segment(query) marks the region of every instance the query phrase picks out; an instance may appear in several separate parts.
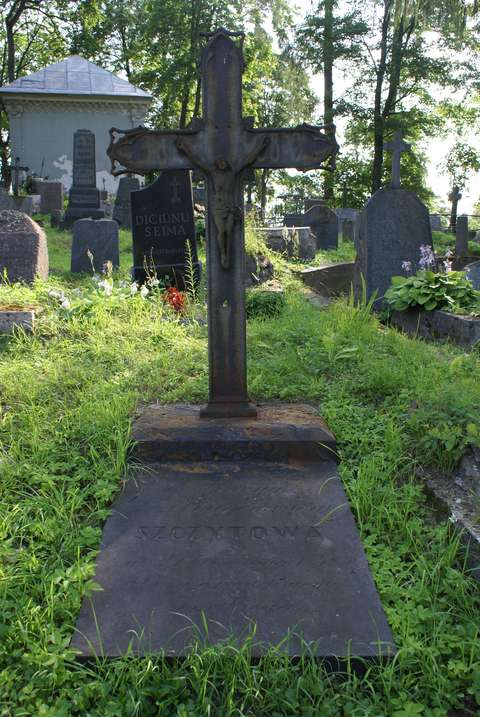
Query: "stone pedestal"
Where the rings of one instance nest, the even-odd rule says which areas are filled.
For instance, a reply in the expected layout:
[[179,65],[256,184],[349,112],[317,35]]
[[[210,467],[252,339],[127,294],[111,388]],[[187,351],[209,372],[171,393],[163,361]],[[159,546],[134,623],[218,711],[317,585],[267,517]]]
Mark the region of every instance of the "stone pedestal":
[[238,644],[256,627],[251,653],[256,659],[270,646],[283,642],[280,649],[294,657],[306,650],[334,667],[343,666],[347,657],[381,661],[394,653],[394,645],[337,469],[334,437],[311,407],[267,404],[258,406],[258,419],[200,419],[198,406],[148,406],[134,424],[132,436],[140,463],[114,502],[112,513],[106,522],[94,581],[103,588],[84,601],[71,644],[83,659],[101,653],[111,658],[125,653],[130,645],[134,654],[164,652],[168,656],[184,655],[196,640],[209,645],[229,638]]

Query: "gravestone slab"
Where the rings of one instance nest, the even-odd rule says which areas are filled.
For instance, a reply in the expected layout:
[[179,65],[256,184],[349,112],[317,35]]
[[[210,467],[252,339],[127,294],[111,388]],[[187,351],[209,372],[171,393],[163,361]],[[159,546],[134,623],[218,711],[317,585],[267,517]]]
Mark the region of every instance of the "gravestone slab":
[[338,248],[338,219],[335,213],[325,204],[315,204],[304,213],[304,224],[310,227],[316,237],[318,249],[334,249]]
[[474,289],[480,291],[480,261],[477,261],[470,264],[465,267],[466,277],[472,282]]
[[[119,268],[119,230],[117,222],[107,219],[94,220],[86,218],[75,221],[73,228],[73,235],[71,259],[71,273],[102,273],[105,264],[111,261],[113,268]],[[91,260],[89,256],[89,252],[93,255]]]
[[317,242],[315,236],[309,227],[298,227],[296,231],[298,238],[298,255],[301,260],[306,261],[310,261],[315,258],[317,247]]
[[[158,406],[147,409],[134,428],[135,440],[140,440],[140,455],[170,457],[170,461],[146,463],[131,477],[116,500],[104,529],[95,580],[103,589],[84,601],[71,644],[84,658],[100,652],[109,657],[125,654],[130,642],[134,653],[164,652],[169,656],[185,654],[196,637],[212,645],[231,636],[237,644],[257,625],[252,657],[290,635],[282,649],[294,657],[302,652],[301,638],[310,646],[313,655],[335,662],[349,655],[375,660],[394,654],[392,638],[330,448],[336,444],[331,433],[310,407],[268,405],[259,407],[259,419],[198,420],[198,408],[182,406]],[[208,636],[204,632],[202,615],[208,620]],[[178,461],[184,449],[190,460]],[[310,456],[313,460],[302,463],[301,455]]]
[[64,199],[63,194],[63,186],[62,182],[54,181],[42,181],[37,183],[38,188],[38,192],[40,196],[40,212],[49,214],[55,211],[63,211],[63,203]]
[[360,297],[362,289],[361,277],[362,273],[366,284],[367,300],[376,290],[378,301],[382,298],[389,287],[393,276],[398,275],[406,275],[406,271],[402,268],[402,262],[406,261],[411,262],[412,270],[417,269],[420,256],[420,245],[427,245],[433,248],[428,209],[413,192],[400,188],[389,187],[376,192],[367,204],[361,218],[357,246],[357,256],[355,270],[355,285],[356,295]]
[[342,225],[342,239],[345,241],[354,242],[355,234],[355,222],[352,220],[343,220]]
[[145,188],[131,193],[133,252],[133,277],[138,283],[143,283],[147,277],[147,271],[166,283],[183,290],[187,258],[187,241],[190,245],[195,274],[198,282],[200,275],[200,264],[198,264],[190,172],[177,170],[163,172],[154,182]]
[[119,183],[112,215],[113,219],[118,222],[119,225],[126,228],[131,228],[131,191],[140,191],[140,183],[137,177],[121,177]]
[[338,219],[335,213],[321,200],[308,200],[312,203],[304,214],[286,214],[284,220],[285,225],[291,227],[303,227],[308,226],[316,238],[317,244],[317,249],[334,249],[338,247]]
[[74,134],[73,161],[73,183],[69,193],[69,203],[62,223],[62,228],[70,228],[77,219],[85,218],[100,219],[104,217],[104,213],[100,207],[100,194],[96,186],[95,145],[95,134],[89,130],[77,130]]
[[468,252],[469,229],[468,228],[468,216],[463,215],[456,218],[457,219],[455,237],[455,255],[458,257],[467,256]]
[[0,277],[6,272],[7,278],[10,283],[21,281],[29,283],[33,282],[36,278],[47,279],[49,266],[48,261],[48,252],[46,235],[40,226],[24,213],[14,210],[0,210]]
[[437,214],[430,214],[430,223],[432,231],[442,231],[443,227],[442,223],[442,219],[441,215]]

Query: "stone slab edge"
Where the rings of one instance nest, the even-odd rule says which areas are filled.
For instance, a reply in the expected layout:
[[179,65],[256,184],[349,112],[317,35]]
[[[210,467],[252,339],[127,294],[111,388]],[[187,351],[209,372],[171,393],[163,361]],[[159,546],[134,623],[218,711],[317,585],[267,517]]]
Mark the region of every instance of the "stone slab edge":
[[139,411],[133,424],[131,437],[135,444],[135,457],[146,461],[225,460],[233,461],[250,459],[283,461],[288,460],[315,461],[336,460],[336,440],[314,408],[306,404],[284,404],[271,402],[258,404],[258,418],[229,419],[199,418],[200,407],[186,404],[164,405],[158,404],[147,406]]
[[29,331],[33,330],[35,318],[35,312],[32,310],[2,310],[0,307],[0,333],[9,333],[17,326]]
[[451,476],[437,476],[428,478],[425,483],[426,492],[433,501],[434,507],[440,508],[441,512],[448,515],[448,518],[455,527],[461,531],[461,542],[465,549],[467,564],[470,575],[480,582],[480,523],[476,518],[475,512],[472,508],[472,501],[465,492],[456,484]]

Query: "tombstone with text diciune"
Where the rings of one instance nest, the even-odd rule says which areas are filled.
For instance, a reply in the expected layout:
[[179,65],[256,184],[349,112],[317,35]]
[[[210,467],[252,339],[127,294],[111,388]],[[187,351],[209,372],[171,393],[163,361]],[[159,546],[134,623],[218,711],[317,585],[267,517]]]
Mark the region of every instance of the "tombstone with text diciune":
[[133,252],[133,279],[142,284],[148,277],[156,276],[162,283],[182,289],[185,287],[185,272],[189,261],[188,248],[189,243],[196,280],[200,278],[200,267],[197,256],[191,180],[189,171],[181,170],[163,171],[154,182],[145,188],[131,193]]

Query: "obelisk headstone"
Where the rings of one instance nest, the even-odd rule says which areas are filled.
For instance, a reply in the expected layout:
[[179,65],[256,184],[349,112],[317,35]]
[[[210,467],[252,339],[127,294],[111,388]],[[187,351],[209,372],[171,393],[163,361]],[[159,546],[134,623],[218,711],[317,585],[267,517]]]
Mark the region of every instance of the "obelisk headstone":
[[154,182],[143,189],[131,192],[133,255],[133,278],[140,283],[145,282],[147,276],[154,276],[167,285],[183,289],[185,285],[185,273],[187,269],[189,246],[195,275],[197,282],[200,275],[200,266],[198,261],[190,173],[184,170],[164,171]]
[[396,133],[394,140],[385,146],[393,152],[391,185],[387,188],[378,190],[368,202],[361,217],[357,245],[357,256],[355,268],[355,292],[357,297],[362,296],[362,275],[365,281],[367,300],[376,292],[377,300],[381,301],[394,275],[406,275],[405,265],[410,264],[412,272],[417,268],[420,257],[420,246],[427,245],[433,248],[429,214],[428,209],[412,191],[400,187],[400,154],[409,150],[409,145],[403,141],[400,133]]
[[81,129],[74,132],[73,153],[73,183],[69,193],[69,202],[62,225],[63,228],[70,228],[77,219],[85,218],[100,219],[104,217],[104,213],[100,208],[100,194],[96,186],[95,141],[95,136],[93,132]]

